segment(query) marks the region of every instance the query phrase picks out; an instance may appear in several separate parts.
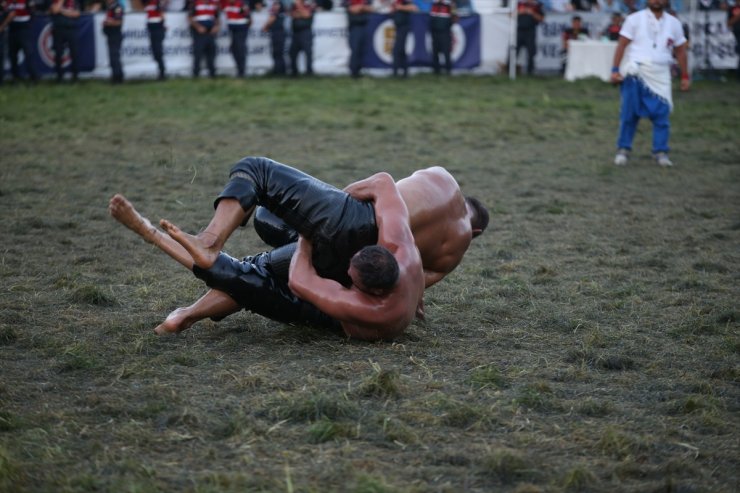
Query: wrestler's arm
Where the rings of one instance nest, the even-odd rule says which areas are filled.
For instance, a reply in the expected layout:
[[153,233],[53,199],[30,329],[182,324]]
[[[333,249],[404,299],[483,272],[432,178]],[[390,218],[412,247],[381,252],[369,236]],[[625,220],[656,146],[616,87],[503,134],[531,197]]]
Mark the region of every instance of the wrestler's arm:
[[[377,323],[383,319],[384,313],[380,310],[381,304],[373,301],[371,297],[362,293],[355,289],[348,289],[335,281],[320,277],[317,273],[312,263],[312,245],[303,237],[299,237],[296,253],[292,256],[289,274],[289,287],[296,296],[315,305],[318,309],[342,323],[347,335],[364,339],[372,335],[360,328],[348,329],[347,325],[359,325],[371,323]],[[378,331],[373,331],[376,336]]]

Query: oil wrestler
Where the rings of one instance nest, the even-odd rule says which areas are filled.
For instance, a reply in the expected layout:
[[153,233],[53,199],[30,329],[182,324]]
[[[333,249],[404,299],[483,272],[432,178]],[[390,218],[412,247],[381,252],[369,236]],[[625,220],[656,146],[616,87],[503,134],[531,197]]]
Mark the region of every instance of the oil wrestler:
[[[277,207],[275,201],[266,200],[262,202],[289,222],[297,225],[300,231],[312,230],[302,218],[321,212],[330,216],[346,209],[337,205],[348,199],[348,195],[291,168],[262,158],[245,158],[233,168],[230,181],[216,203],[216,214],[206,230],[194,237],[183,233],[166,221],[162,221],[163,228],[182,240],[202,266],[220,264],[217,270],[234,274],[246,267],[254,280],[256,272],[269,284],[280,281],[287,285],[287,267],[296,245],[288,245],[244,260],[239,269],[234,262],[229,266],[218,259],[223,244],[234,229],[248,220],[254,208],[251,199],[243,197],[244,181],[259,184],[257,196],[279,198],[283,205]],[[423,262],[426,288],[439,281],[459,264],[473,237],[481,234],[488,224],[488,212],[476,199],[464,197],[455,179],[440,166],[418,171],[397,183],[397,188],[409,212],[409,223]],[[240,309],[240,304],[222,291],[212,290],[191,306],[175,310],[157,329],[158,333],[179,332],[205,317],[221,318]],[[121,222],[151,242],[160,235],[166,239],[158,245],[174,257],[178,249],[166,246],[173,241],[148,224],[142,227],[142,219],[122,196],[111,200],[111,213]],[[328,267],[343,266],[338,269],[323,269],[322,275],[340,280],[335,274],[343,274],[352,250],[343,250],[349,242],[333,233],[322,238],[325,254],[317,256],[314,249],[313,259]],[[258,207],[254,227],[269,244],[275,246],[294,240],[295,232],[277,218]],[[362,234],[353,233],[357,238],[356,244],[372,240],[376,230],[372,220],[378,205],[368,214],[364,206],[344,217],[345,226],[352,221]],[[346,191],[357,198],[373,200],[378,194],[379,178],[373,177],[348,186]],[[295,201],[302,193],[323,197],[298,209],[293,208]],[[274,192],[286,183],[293,184],[283,196]],[[326,246],[326,237],[335,239],[333,248]],[[423,315],[423,305],[419,304],[419,315]]]

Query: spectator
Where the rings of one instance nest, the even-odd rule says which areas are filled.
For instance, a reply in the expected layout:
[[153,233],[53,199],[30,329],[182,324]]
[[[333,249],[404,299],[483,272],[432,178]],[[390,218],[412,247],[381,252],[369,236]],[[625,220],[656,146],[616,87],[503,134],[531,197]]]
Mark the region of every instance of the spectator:
[[147,27],[152,55],[158,67],[159,73],[158,80],[164,80],[166,76],[163,52],[163,43],[166,29],[164,15],[164,9],[162,0],[146,0],[144,8],[147,15]]
[[245,76],[246,70],[247,48],[247,37],[249,28],[252,22],[249,4],[244,2],[244,0],[224,0],[222,7],[226,15],[226,21],[231,39],[230,50],[234,59],[237,70],[237,76],[241,78]]
[[610,14],[617,13],[624,13],[626,9],[623,3],[619,0],[598,0],[598,10],[601,12]]
[[270,8],[268,20],[262,28],[263,32],[269,32],[271,39],[271,53],[273,60],[273,64],[272,75],[279,76],[284,76],[286,73],[285,55],[285,8],[281,0],[274,0]]
[[115,84],[122,83],[124,76],[122,68],[121,59],[122,32],[123,16],[123,8],[117,0],[107,0],[107,6],[104,20],[103,21],[103,31],[107,39],[109,59],[111,70],[111,82]]
[[602,33],[602,37],[606,38],[612,41],[618,41],[619,37],[619,33],[624,19],[621,13],[616,12],[612,13],[609,25],[606,27]]
[[598,0],[571,0],[571,4],[574,11],[588,12],[597,10],[599,9]]
[[216,74],[215,62],[216,52],[216,37],[219,31],[219,10],[216,0],[191,0],[191,4],[189,10],[188,18],[193,38],[193,77],[199,77],[201,66],[201,60],[205,54],[207,69],[211,78],[215,78]]
[[534,71],[534,61],[536,53],[536,32],[538,24],[544,20],[544,10],[541,2],[537,0],[519,0],[517,7],[517,34],[516,55],[518,59],[521,47],[527,49],[527,74],[532,75]]
[[35,47],[31,25],[33,9],[33,3],[29,0],[16,0],[8,3],[10,10],[10,23],[8,31],[8,44],[12,75],[14,80],[21,80],[18,59],[19,52],[23,50],[25,68],[30,80],[34,82],[38,80],[39,76],[33,61],[35,51]]
[[344,4],[347,14],[348,22],[350,57],[349,64],[350,73],[352,78],[359,78],[362,66],[362,59],[364,52],[367,34],[366,26],[369,18],[369,14],[373,11],[372,0],[346,0]]
[[740,82],[740,3],[736,0],[733,6],[728,6],[727,13],[727,24],[729,29],[731,29],[736,41],[735,50],[738,57],[737,77]]
[[451,56],[452,44],[452,26],[455,21],[455,7],[454,0],[434,0],[431,7],[429,23],[432,41],[432,67],[435,74],[440,74],[441,71],[439,57],[443,56],[445,72],[450,75],[452,66]]
[[82,11],[82,4],[81,0],[54,0],[50,8],[50,12],[52,19],[52,29],[54,60],[56,75],[56,79],[58,83],[62,82],[64,70],[63,67],[63,57],[65,48],[69,49],[71,61],[72,81],[77,82],[79,73],[79,45],[77,37],[78,21]]
[[292,35],[291,44],[289,52],[291,65],[291,75],[296,78],[299,74],[298,67],[298,55],[302,52],[304,53],[306,62],[306,75],[313,75],[313,39],[312,26],[314,14],[316,8],[312,0],[295,0],[290,9],[290,15],[292,19]]
[[397,77],[400,70],[403,77],[408,77],[408,61],[406,51],[406,42],[410,29],[412,12],[419,11],[413,0],[396,0],[393,7],[393,19],[395,30],[395,35],[392,54],[393,58],[393,75]]
[[572,17],[571,27],[565,29],[562,34],[563,46],[561,53],[562,60],[561,67],[561,73],[565,72],[569,43],[570,40],[587,39],[589,36],[589,29],[582,26],[582,18],[576,15]]
[[6,0],[0,0],[0,85],[3,82],[5,70],[5,50],[7,35],[7,28],[11,21],[13,13],[10,9]]

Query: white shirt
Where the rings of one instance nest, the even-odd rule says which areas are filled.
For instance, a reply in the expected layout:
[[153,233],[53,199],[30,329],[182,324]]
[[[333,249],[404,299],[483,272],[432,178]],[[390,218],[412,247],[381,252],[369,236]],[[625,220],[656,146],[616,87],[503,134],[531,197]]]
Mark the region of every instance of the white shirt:
[[673,49],[686,43],[682,25],[677,18],[665,12],[658,20],[648,7],[627,16],[619,34],[631,40],[625,52],[626,59],[630,62],[645,63],[669,66],[673,61]]

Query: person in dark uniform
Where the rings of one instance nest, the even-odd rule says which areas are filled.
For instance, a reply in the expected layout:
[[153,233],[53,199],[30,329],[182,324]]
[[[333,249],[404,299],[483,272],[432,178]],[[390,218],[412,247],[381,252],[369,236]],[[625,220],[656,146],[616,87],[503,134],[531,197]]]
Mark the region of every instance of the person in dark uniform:
[[237,70],[237,77],[244,77],[246,72],[247,46],[247,41],[248,31],[252,22],[249,4],[242,0],[223,0],[222,9],[226,15],[226,22],[229,30],[231,41],[230,50],[234,59]]
[[399,70],[404,78],[408,76],[408,61],[406,51],[406,41],[410,30],[411,16],[412,12],[419,11],[413,0],[395,0],[392,14],[395,30],[395,35],[392,53],[393,60],[392,64],[394,76],[398,76]]
[[537,25],[544,20],[544,12],[542,3],[537,0],[520,0],[517,5],[517,33],[516,56],[518,56],[522,48],[527,49],[527,66],[526,70],[528,75],[532,75],[534,71],[534,61],[536,53],[536,35]]
[[441,70],[439,58],[441,55],[444,59],[444,67],[447,74],[451,73],[452,64],[451,60],[452,38],[452,26],[455,20],[455,5],[453,0],[434,0],[431,7],[429,25],[431,33],[432,43],[432,67],[435,74],[440,74]]
[[273,65],[272,74],[278,76],[283,76],[286,74],[285,51],[285,40],[286,36],[285,29],[285,7],[281,0],[274,0],[270,7],[268,19],[263,27],[263,32],[269,32],[271,39],[271,53],[273,60]]
[[734,5],[728,7],[727,12],[727,22],[728,28],[732,31],[736,41],[735,51],[738,56],[737,78],[740,82],[740,3],[736,0]]
[[369,15],[373,10],[372,5],[372,0],[345,0],[344,7],[346,8],[348,19],[349,41],[350,54],[349,67],[351,77],[356,78],[361,76],[362,60],[367,35],[366,26],[368,21]]
[[12,19],[12,14],[10,9],[6,0],[0,0],[0,84],[4,83],[3,82],[5,71],[5,56],[8,25],[9,25]]
[[215,59],[216,55],[216,37],[220,29],[218,16],[219,12],[218,5],[215,0],[192,0],[190,5],[188,17],[193,38],[193,77],[199,77],[201,66],[201,60],[205,54],[206,62],[210,78],[216,77]]
[[54,0],[51,6],[50,11],[52,19],[52,28],[54,59],[57,83],[63,81],[63,66],[62,64],[65,48],[69,49],[71,60],[72,81],[77,81],[79,73],[79,49],[77,36],[78,26],[78,20],[82,11],[82,4],[81,0]]
[[302,51],[305,55],[306,65],[306,75],[313,75],[313,58],[312,51],[313,39],[312,26],[315,6],[311,0],[295,0],[290,9],[290,14],[292,21],[292,37],[289,52],[291,67],[291,75],[295,77],[298,76],[298,56]]
[[163,40],[164,42],[166,28],[165,23],[164,10],[162,0],[146,0],[144,8],[147,15],[147,29],[149,36],[152,55],[157,64],[159,73],[158,79],[163,81],[166,77],[166,72],[164,60]]
[[23,50],[25,68],[30,80],[36,82],[39,78],[38,72],[33,62],[33,57],[35,53],[31,23],[33,7],[30,0],[15,0],[9,2],[12,19],[9,26],[8,39],[9,54],[12,72],[14,80],[20,80],[21,76],[19,68],[18,57],[20,51]]
[[103,31],[107,38],[109,59],[111,68],[111,82],[115,84],[122,83],[124,78],[121,61],[122,29],[124,11],[118,0],[107,0],[107,6],[105,16],[103,23]]

